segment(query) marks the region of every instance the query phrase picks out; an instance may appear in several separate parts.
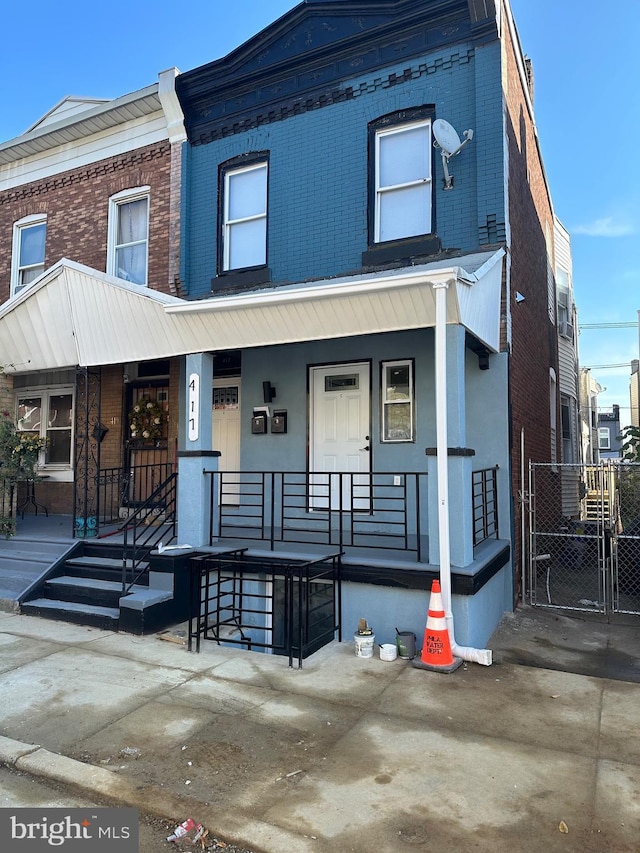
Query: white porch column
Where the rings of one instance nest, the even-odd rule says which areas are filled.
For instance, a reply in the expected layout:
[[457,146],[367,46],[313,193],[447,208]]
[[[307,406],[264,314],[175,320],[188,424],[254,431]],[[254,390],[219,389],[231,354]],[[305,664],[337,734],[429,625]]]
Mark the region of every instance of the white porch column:
[[[444,324],[439,337],[436,326],[436,352],[435,359],[436,381],[436,401],[437,447],[427,448],[429,478],[428,483],[430,507],[439,506],[438,517],[429,516],[429,562],[441,564],[440,538],[443,530],[441,517],[442,505],[442,481],[446,475],[447,530],[453,523],[453,530],[449,533],[448,558],[453,566],[468,566],[473,560],[473,544],[472,475],[474,451],[466,447],[466,433],[465,330],[462,326]],[[446,285],[433,285],[441,290],[444,303],[446,298]]]
[[180,431],[180,448],[178,452],[178,542],[196,547],[208,544],[211,507],[211,477],[203,475],[203,469],[216,470],[218,453],[212,449],[212,409],[213,355],[205,352],[186,356],[184,381],[182,381],[180,415],[182,421]]

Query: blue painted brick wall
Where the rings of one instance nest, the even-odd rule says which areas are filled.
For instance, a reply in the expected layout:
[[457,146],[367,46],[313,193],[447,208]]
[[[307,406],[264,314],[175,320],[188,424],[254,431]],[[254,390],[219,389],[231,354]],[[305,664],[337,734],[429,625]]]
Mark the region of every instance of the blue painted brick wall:
[[[487,217],[504,229],[502,97],[500,87],[500,55],[498,42],[475,50],[466,43],[380,70],[368,77],[346,80],[344,85],[353,87],[354,98],[203,145],[188,148],[183,191],[183,277],[192,299],[208,295],[216,272],[217,186],[218,164],[240,154],[263,150],[270,151],[269,193],[268,260],[273,282],[306,280],[360,270],[362,253],[367,249],[367,179],[368,123],[380,116],[408,107],[434,103],[437,117],[446,118],[462,134],[464,129],[474,128],[474,139],[450,164],[455,189],[445,192],[442,187],[443,169],[438,149],[433,152],[436,230],[444,247],[471,251],[487,239]],[[390,87],[389,74],[401,74],[410,67],[413,79]]]

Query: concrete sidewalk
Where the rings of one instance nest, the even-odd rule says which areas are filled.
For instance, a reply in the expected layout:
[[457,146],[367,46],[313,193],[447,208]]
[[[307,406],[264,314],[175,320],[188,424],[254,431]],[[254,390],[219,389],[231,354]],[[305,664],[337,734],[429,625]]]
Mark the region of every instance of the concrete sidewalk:
[[491,667],[468,664],[449,675],[419,670],[405,661],[356,658],[352,642],[329,645],[304,662],[303,670],[289,669],[285,658],[220,648],[207,641],[198,655],[155,636],[137,637],[0,612],[0,761],[79,787],[98,796],[180,821],[190,816],[229,841],[269,853],[407,851],[550,851],[637,851],[640,837],[640,687],[633,683],[502,662],[500,653]]

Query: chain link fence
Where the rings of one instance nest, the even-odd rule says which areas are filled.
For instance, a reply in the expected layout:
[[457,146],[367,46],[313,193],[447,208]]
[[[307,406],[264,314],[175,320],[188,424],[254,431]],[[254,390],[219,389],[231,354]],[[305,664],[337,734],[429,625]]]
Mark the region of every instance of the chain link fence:
[[531,464],[527,496],[529,526],[527,596],[532,605],[606,613],[640,613],[640,466],[615,462],[596,466]]

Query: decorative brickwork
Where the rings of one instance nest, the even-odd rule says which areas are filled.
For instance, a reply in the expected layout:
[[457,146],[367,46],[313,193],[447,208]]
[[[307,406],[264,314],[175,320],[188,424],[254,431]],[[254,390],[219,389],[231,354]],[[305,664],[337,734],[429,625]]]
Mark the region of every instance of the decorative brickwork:
[[141,186],[150,186],[149,245],[149,287],[167,293],[171,292],[175,273],[169,274],[171,199],[170,179],[171,151],[169,143],[165,141],[43,180],[14,188],[0,195],[0,302],[9,298],[13,224],[31,214],[47,214],[47,230],[45,268],[65,257],[103,272],[106,268],[109,198],[120,191]]

